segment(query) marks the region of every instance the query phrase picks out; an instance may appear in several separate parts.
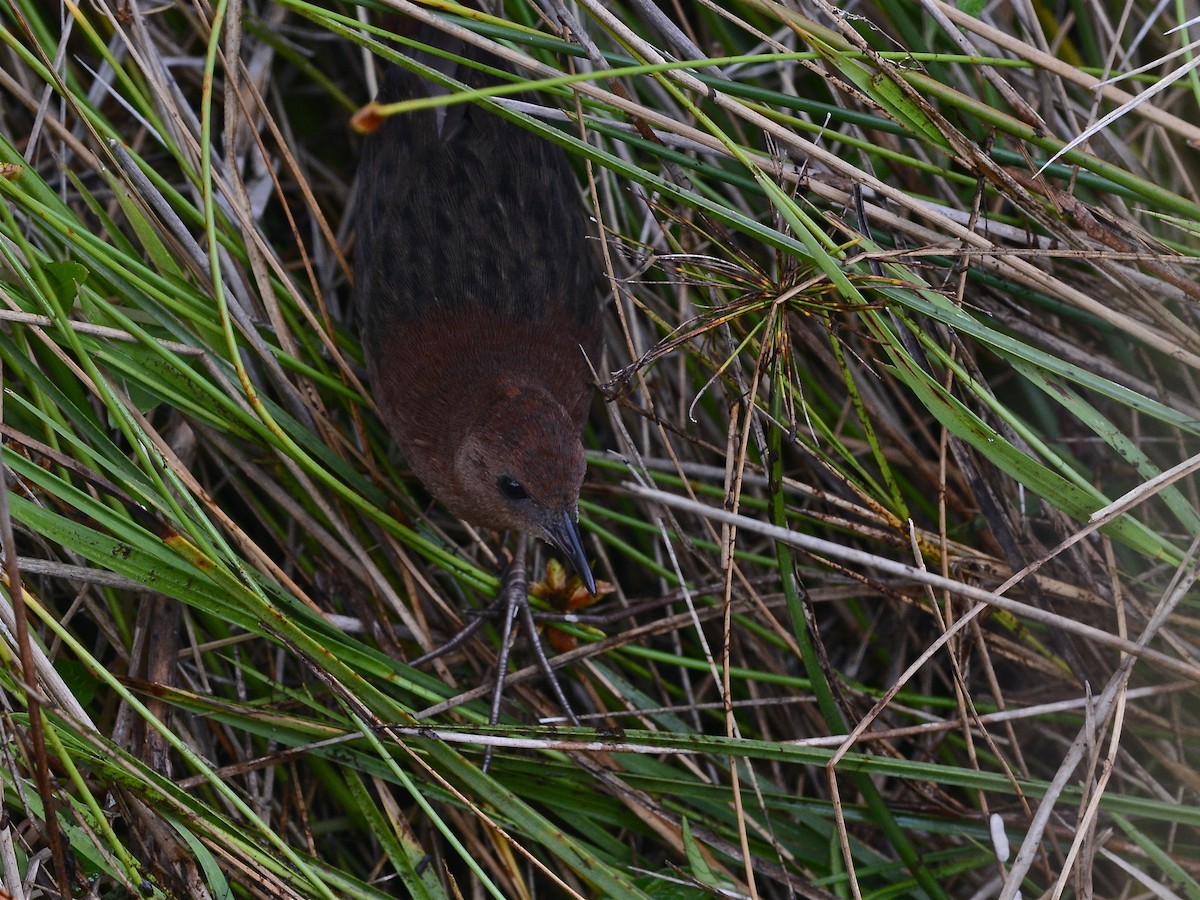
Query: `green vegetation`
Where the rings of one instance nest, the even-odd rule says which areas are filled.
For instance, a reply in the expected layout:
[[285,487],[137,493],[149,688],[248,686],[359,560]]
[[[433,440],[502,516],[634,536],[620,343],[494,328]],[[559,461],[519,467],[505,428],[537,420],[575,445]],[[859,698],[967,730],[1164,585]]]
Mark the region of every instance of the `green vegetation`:
[[[859,4],[844,18],[821,2],[660,3],[677,28],[656,26],[645,3],[584,1],[553,26],[515,2],[497,19],[445,3],[397,10],[504,45],[558,116],[537,118],[488,91],[446,101],[479,103],[567,147],[605,242],[608,345],[587,443],[592,453],[581,524],[609,595],[583,608],[539,546],[531,577],[558,673],[582,724],[570,727],[520,639],[499,725],[486,725],[499,630],[489,623],[452,653],[415,667],[487,608],[503,564],[504,536],[472,533],[431,501],[397,456],[365,390],[350,301],[352,114],[370,99],[370,54],[396,59],[414,44],[400,19],[369,3],[67,4],[9,0],[0,14],[0,411],[8,491],[0,508],[3,577],[0,885],[13,896],[179,897],[927,897],[1200,895],[1198,548],[1200,544],[1200,82],[1174,12],[1146,21],[1150,4],[1027,4],[1037,21],[935,2]],[[1068,143],[1130,98],[1146,95],[1079,145]]]

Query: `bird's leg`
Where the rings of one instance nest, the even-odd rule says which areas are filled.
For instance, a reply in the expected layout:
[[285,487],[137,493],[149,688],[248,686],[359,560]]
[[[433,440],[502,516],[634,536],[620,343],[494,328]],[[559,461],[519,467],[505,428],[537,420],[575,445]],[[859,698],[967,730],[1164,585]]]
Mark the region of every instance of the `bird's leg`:
[[528,599],[526,596],[521,606],[521,612],[526,628],[530,635],[530,640],[537,663],[539,668],[551,686],[557,700],[571,724],[576,726],[580,724],[569,703],[558,679],[546,656]]
[[[526,564],[526,536],[522,533],[517,536],[513,556],[502,579],[497,603],[503,611],[503,622],[488,724],[495,725],[499,719],[505,681],[514,637],[513,626],[518,610],[522,606],[528,607]],[[482,767],[485,772],[489,768],[494,747],[490,745],[485,750]]]
[[[528,599],[526,556],[527,540],[525,534],[518,534],[513,557],[504,575],[496,602],[503,611],[503,624],[488,724],[495,725],[499,719],[504,683],[509,667],[509,660],[514,639],[513,624],[519,612],[528,633],[538,667],[549,683],[558,702],[571,724],[578,725],[579,721],[573,711],[544,651]],[[489,745],[485,751],[482,767],[486,772],[492,757],[493,747]]]

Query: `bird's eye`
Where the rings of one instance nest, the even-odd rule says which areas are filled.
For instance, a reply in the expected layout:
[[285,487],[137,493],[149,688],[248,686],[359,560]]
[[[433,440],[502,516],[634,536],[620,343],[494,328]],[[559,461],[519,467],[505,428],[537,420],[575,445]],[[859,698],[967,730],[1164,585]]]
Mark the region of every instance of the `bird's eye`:
[[527,498],[528,494],[525,488],[520,482],[508,475],[501,475],[497,482],[499,490],[503,497],[511,501],[519,501]]

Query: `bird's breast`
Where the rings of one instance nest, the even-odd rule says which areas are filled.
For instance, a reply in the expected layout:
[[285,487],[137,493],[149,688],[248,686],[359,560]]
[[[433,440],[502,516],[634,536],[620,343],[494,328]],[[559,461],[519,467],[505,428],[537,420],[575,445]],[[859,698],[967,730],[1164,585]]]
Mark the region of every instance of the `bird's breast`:
[[407,320],[388,330],[385,336],[368,338],[369,374],[383,418],[410,460],[414,450],[452,458],[462,437],[508,390],[530,388],[542,390],[560,405],[580,430],[586,420],[593,382],[591,364],[598,364],[599,345],[595,335],[577,327],[571,318],[560,313],[533,321],[489,317],[481,310],[459,310]]

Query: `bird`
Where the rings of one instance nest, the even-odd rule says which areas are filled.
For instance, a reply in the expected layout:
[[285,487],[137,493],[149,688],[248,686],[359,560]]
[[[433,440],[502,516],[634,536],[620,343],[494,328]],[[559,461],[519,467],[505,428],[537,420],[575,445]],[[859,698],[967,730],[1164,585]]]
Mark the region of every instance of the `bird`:
[[[355,297],[369,381],[381,417],[416,478],[454,515],[477,526],[539,537],[566,557],[592,595],[597,587],[578,528],[578,501],[586,470],[582,437],[594,391],[593,365],[600,359],[603,333],[598,289],[598,262],[572,169],[564,149],[480,106],[462,103],[390,116],[362,142],[356,197]],[[386,103],[436,95],[444,89],[394,63],[387,65],[376,101]],[[507,70],[497,57],[424,27],[422,39],[480,64]],[[494,76],[430,55],[424,60],[472,88],[498,83]]]

